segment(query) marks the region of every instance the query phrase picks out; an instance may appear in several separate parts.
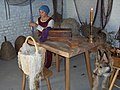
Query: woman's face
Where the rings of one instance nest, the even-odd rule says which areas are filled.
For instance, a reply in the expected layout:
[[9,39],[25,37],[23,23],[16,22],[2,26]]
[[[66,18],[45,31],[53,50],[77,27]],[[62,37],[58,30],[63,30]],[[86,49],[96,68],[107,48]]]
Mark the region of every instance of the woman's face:
[[43,17],[47,16],[47,15],[44,11],[40,10],[39,13],[41,17]]

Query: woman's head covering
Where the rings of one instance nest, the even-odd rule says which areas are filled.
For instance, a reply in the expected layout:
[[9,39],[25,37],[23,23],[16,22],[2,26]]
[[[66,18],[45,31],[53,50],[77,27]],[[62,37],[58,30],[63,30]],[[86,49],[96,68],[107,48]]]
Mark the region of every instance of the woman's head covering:
[[47,5],[43,5],[38,9],[44,11],[47,15],[50,11],[49,7]]

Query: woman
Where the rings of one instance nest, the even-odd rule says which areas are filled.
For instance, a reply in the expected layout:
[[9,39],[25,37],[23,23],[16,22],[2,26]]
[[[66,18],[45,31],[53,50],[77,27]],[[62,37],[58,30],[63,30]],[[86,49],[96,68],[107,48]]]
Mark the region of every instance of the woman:
[[49,7],[47,5],[43,5],[39,8],[39,12],[40,16],[37,21],[36,23],[32,22],[29,23],[29,26],[32,27],[32,26],[36,27],[36,28],[39,32],[39,37],[40,35],[39,41],[42,42],[46,41],[48,34],[48,33],[51,28],[53,28],[54,24],[54,20],[49,16],[48,15],[48,14],[50,11]]
[[[29,23],[29,26],[32,27],[32,26],[35,27],[36,27],[36,28],[39,32],[39,36],[38,34],[39,38],[39,41],[42,42],[46,41],[48,36],[48,33],[51,28],[53,28],[54,24],[54,20],[49,16],[48,15],[48,14],[50,11],[49,7],[47,5],[43,5],[39,8],[39,12],[40,16],[37,21],[36,23],[32,22]],[[52,58],[52,53],[49,51],[47,51],[46,56],[47,56],[45,62],[45,67],[48,68],[51,66]]]

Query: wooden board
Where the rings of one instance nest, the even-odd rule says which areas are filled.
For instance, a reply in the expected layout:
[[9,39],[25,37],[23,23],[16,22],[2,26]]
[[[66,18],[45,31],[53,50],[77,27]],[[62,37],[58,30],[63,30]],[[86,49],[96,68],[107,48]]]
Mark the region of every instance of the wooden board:
[[60,42],[61,42],[65,43],[71,47],[72,48],[74,48],[79,47],[80,43],[80,41],[76,40],[72,40],[71,37],[49,37],[48,40],[53,41],[57,42],[55,41]]
[[52,37],[72,37],[72,33],[71,29],[67,28],[54,28],[49,31],[49,35],[47,36]]
[[114,63],[113,62],[114,66],[119,67],[120,67],[120,57],[114,56],[112,56],[113,61]]

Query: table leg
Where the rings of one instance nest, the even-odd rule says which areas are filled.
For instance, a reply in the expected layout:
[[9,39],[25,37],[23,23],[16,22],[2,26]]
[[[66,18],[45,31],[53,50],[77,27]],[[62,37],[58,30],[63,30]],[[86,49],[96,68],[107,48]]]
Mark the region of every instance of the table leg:
[[93,87],[92,82],[93,84],[92,75],[90,62],[90,55],[88,51],[86,51],[85,54],[85,58],[86,66],[88,74],[88,77],[91,89]]
[[26,73],[25,75],[23,71],[22,74],[23,74],[22,79],[22,90],[25,90],[26,80]]
[[57,72],[60,72],[60,65],[59,56],[60,55],[56,54],[56,66]]
[[65,88],[67,88],[64,90],[70,90],[70,60],[71,59],[67,58],[66,58],[65,62],[66,60],[66,65],[65,78],[65,86],[66,84]]

